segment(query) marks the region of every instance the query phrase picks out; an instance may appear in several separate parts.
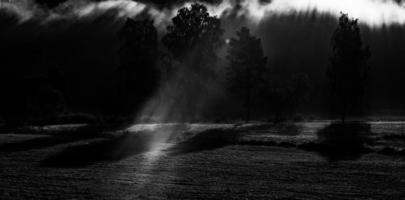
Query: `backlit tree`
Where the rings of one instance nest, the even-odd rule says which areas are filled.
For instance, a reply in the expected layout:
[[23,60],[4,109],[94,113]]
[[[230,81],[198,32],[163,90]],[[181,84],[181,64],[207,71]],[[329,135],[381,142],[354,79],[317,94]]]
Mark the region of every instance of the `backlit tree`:
[[364,46],[363,43],[357,19],[349,19],[348,14],[342,14],[339,20],[338,26],[332,36],[331,43],[333,54],[330,60],[330,65],[327,72],[332,88],[334,95],[334,100],[335,100],[341,117],[341,121],[344,123],[348,113],[361,106],[361,100],[364,92],[368,69],[366,62],[370,56],[369,48]]

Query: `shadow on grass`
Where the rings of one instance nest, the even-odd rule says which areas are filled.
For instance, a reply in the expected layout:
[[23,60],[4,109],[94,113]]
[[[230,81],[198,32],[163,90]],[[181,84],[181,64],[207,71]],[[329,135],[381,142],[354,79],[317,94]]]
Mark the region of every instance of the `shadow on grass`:
[[212,129],[210,130],[203,131],[193,136],[187,140],[179,143],[174,146],[168,150],[170,155],[176,155],[190,153],[216,149],[224,147],[228,145],[236,144],[239,136],[240,132],[234,129]]
[[270,123],[265,123],[261,124],[257,124],[249,126],[243,126],[237,129],[240,131],[261,133],[259,132],[274,134],[274,135],[291,136],[295,136],[300,134],[302,129],[302,126],[295,123],[276,123],[278,124]]
[[345,123],[347,124],[335,123],[330,125],[322,129],[317,132],[318,139],[313,143],[304,144],[299,146],[299,147],[310,151],[314,151],[318,153],[323,156],[330,161],[349,160],[354,160],[360,158],[363,154],[372,152],[372,150],[366,147],[365,148],[365,144],[370,142],[370,137],[371,133],[370,129],[370,125],[365,123],[358,122]]
[[67,168],[84,167],[95,163],[102,162],[106,162],[117,161],[125,158],[130,156],[146,152],[148,150],[150,142],[153,140],[153,135],[149,133],[145,132],[141,132],[134,134],[128,133],[108,139],[101,141],[94,142],[89,144],[72,146],[65,149],[61,152],[55,154],[42,161],[41,166],[54,167]]
[[246,136],[241,138],[237,141],[239,145],[251,145],[268,146],[291,147],[297,147],[297,142],[292,139],[291,141],[291,136],[296,136],[302,133],[302,129],[303,129],[302,125],[294,123],[279,123],[277,124],[272,124],[265,126],[258,127],[254,127],[254,129],[247,129],[247,134],[243,135]]
[[295,123],[286,123],[282,124],[277,124],[272,130],[272,134],[284,136],[295,136],[299,135],[302,131],[302,126]]
[[101,129],[97,127],[89,126],[85,126],[72,130],[58,131],[49,136],[31,139],[23,141],[12,143],[8,143],[0,145],[0,152],[14,152],[30,150],[35,149],[40,149],[54,146],[62,144],[69,143],[92,138],[103,137],[101,133]]

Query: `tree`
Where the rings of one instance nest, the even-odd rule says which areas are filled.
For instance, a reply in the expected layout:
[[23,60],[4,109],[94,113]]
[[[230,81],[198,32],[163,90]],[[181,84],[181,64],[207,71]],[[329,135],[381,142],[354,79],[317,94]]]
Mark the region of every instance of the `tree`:
[[153,21],[148,19],[137,21],[128,18],[125,24],[118,34],[118,37],[121,43],[121,46],[119,50],[120,65],[118,69],[123,77],[123,88],[124,98],[126,102],[125,111],[130,111],[140,105],[148,96],[152,95],[157,85],[159,73],[156,65],[156,61],[158,57],[158,40],[157,31],[153,24]]
[[204,101],[211,90],[210,84],[216,75],[214,67],[218,61],[217,50],[223,44],[221,23],[220,19],[215,16],[210,16],[205,6],[199,3],[195,3],[190,6],[179,9],[177,14],[172,20],[172,24],[167,27],[167,33],[162,37],[162,42],[179,65],[176,66],[176,72],[173,76],[172,84],[176,87],[178,91],[183,91],[175,97],[177,103],[176,108],[179,109],[179,116],[184,119],[189,120],[196,118],[199,113],[203,108],[206,102]]
[[370,52],[368,47],[364,47],[358,25],[358,19],[349,19],[348,14],[342,14],[339,20],[338,26],[332,36],[331,43],[333,54],[330,60],[330,65],[327,74],[329,78],[335,98],[340,114],[342,123],[344,123],[348,112],[358,106],[364,93],[365,83],[369,67],[368,67],[366,62],[370,56]]
[[255,89],[257,89],[263,80],[263,74],[266,70],[267,57],[264,56],[263,50],[261,44],[261,40],[251,35],[248,28],[243,27],[240,31],[236,32],[237,38],[233,38],[230,40],[227,58],[229,62],[229,66],[227,68],[227,78],[230,84],[229,90],[243,98],[244,116],[246,122],[250,120],[252,97]]
[[193,66],[201,67],[201,63],[211,63],[217,58],[216,51],[223,43],[222,37],[223,31],[221,27],[220,19],[215,16],[210,16],[205,6],[199,3],[191,4],[191,7],[186,7],[179,10],[177,14],[172,20],[172,25],[167,26],[167,34],[163,37],[162,42],[174,56],[174,58],[182,62],[192,62]]

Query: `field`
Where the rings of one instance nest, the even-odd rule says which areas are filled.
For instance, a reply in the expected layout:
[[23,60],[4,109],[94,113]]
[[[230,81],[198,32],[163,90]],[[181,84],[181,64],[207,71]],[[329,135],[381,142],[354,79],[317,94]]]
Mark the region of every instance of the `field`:
[[157,124],[136,125],[118,132],[101,132],[93,133],[86,129],[63,131],[66,127],[42,127],[40,133],[0,133],[0,199],[189,199],[405,199],[405,163],[403,131],[405,122],[370,122],[366,128],[362,127],[357,136],[341,137],[337,139],[327,134],[331,123],[322,121],[276,125],[270,124]]

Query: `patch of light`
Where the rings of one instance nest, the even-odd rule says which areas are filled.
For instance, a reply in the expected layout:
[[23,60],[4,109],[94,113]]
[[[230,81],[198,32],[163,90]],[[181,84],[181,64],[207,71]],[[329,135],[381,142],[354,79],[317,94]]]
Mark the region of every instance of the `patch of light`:
[[176,123],[138,123],[140,124],[135,124],[126,129],[126,131],[132,132],[149,131],[154,131],[158,129],[159,128],[164,128],[168,130],[170,130],[175,126],[180,124]]
[[75,11],[77,15],[77,16],[82,17],[90,15],[96,12],[104,12],[108,10],[115,9],[119,10],[119,16],[122,17],[133,17],[137,15],[143,11],[146,7],[146,5],[144,4],[133,1],[127,0],[120,0],[114,1],[110,0],[108,1],[104,1],[97,3],[90,3],[85,5],[85,6],[77,8]]
[[165,155],[167,149],[171,148],[174,144],[173,143],[157,142],[156,142],[151,144],[149,151],[144,154],[145,161],[144,165],[149,165],[149,166],[159,159],[161,156]]

